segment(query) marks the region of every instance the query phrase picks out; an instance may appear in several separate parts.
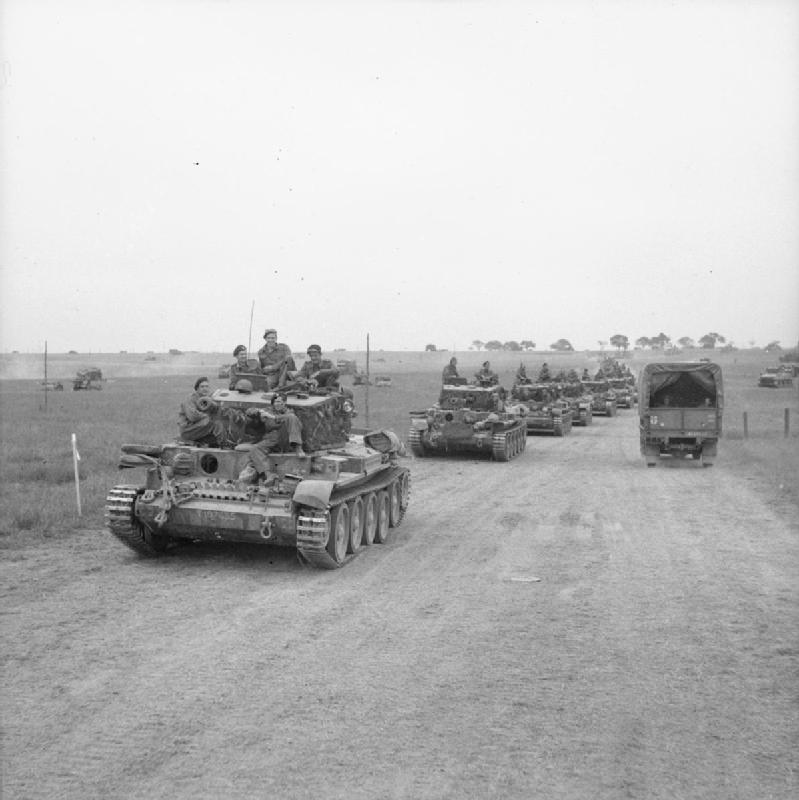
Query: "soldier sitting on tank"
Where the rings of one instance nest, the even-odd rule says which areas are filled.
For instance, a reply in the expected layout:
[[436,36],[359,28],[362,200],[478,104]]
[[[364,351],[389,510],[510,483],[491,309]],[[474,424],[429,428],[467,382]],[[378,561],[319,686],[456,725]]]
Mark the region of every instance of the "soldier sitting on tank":
[[515,378],[517,384],[523,385],[532,383],[532,380],[528,376],[526,372],[526,368],[524,364],[520,363],[519,369],[517,370]]
[[286,344],[277,342],[277,333],[276,329],[268,328],[264,333],[265,344],[258,352],[258,357],[262,373],[266,376],[267,388],[271,390],[282,386],[286,383],[288,374],[296,369],[295,363],[290,349]]
[[475,378],[477,385],[485,387],[489,386],[498,385],[499,381],[497,373],[493,372],[491,369],[489,361],[484,361],[480,370],[475,374]]
[[193,394],[181,404],[178,419],[181,441],[217,447],[223,446],[228,439],[225,423],[218,415],[219,407],[211,398],[211,388],[207,377],[200,377],[195,381]]
[[268,454],[275,452],[290,452],[298,456],[303,456],[301,423],[295,414],[286,406],[286,396],[280,393],[273,395],[270,411],[254,408],[250,409],[246,412],[248,416],[255,419],[256,423],[263,433],[261,437],[248,452],[248,463],[238,476],[240,481],[249,482],[264,478],[268,470]]
[[457,357],[452,357],[447,365],[443,368],[442,375],[442,384],[448,384],[453,379],[459,378],[457,367]]
[[544,362],[539,372],[538,377],[538,382],[546,382],[552,380],[549,368],[547,362]]
[[253,374],[262,374],[258,359],[248,359],[247,354],[247,348],[243,345],[238,345],[233,352],[236,362],[230,368],[230,379],[229,390],[235,389],[237,382],[242,379]]
[[321,389],[331,391],[339,391],[339,371],[330,360],[322,358],[321,347],[317,344],[310,344],[307,349],[308,359],[299,371],[291,375],[294,382],[308,389]]

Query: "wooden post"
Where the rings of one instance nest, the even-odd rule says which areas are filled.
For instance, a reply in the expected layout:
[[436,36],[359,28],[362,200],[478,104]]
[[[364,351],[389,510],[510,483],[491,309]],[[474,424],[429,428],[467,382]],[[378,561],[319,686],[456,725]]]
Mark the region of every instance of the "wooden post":
[[73,463],[75,484],[78,516],[82,516],[80,489],[79,465],[80,457],[77,447],[76,434],[72,433],[71,439],[73,459]]
[[370,379],[370,336],[367,332],[366,349],[366,376],[365,399],[365,416],[366,428],[369,429],[370,425],[369,395]]
[[744,439],[748,439],[748,412],[744,411],[743,414],[743,431]]
[[784,412],[784,436],[785,438],[789,437],[790,429],[790,409],[785,407]]
[[45,412],[47,411],[48,389],[47,380],[48,382],[47,363],[47,340],[45,340],[44,355],[44,385],[45,393],[44,408]]

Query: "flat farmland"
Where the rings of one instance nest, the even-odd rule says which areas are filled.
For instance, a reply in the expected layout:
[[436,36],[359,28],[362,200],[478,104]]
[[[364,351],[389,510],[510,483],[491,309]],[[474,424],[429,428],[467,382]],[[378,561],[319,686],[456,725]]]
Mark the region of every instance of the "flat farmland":
[[[103,391],[47,393],[47,409],[34,375],[18,372],[0,383],[3,452],[2,557],[3,705],[2,796],[32,798],[742,798],[794,798],[797,794],[799,635],[799,483],[797,391],[756,388],[764,357],[741,353],[721,360],[726,382],[725,434],[712,470],[689,461],[665,461],[649,471],[639,453],[636,411],[626,411],[560,438],[529,437],[527,451],[506,465],[470,457],[405,459],[412,472],[411,508],[387,544],[367,548],[342,570],[324,573],[299,564],[292,549],[235,545],[184,545],[159,560],[140,560],[102,529],[103,503],[108,488],[135,475],[115,470],[121,442],[165,443],[176,433],[176,410],[198,374],[216,375],[212,355],[163,373],[108,358]],[[433,403],[447,354],[379,354],[371,373],[392,375],[391,389],[354,387],[359,424],[407,432],[409,411]],[[469,353],[459,357],[468,376],[489,356],[506,384],[522,358],[533,375],[547,356]],[[70,434],[79,439],[83,516],[77,517]],[[596,360],[575,356],[547,359],[551,368],[596,369]],[[785,408],[793,430],[784,435]]]

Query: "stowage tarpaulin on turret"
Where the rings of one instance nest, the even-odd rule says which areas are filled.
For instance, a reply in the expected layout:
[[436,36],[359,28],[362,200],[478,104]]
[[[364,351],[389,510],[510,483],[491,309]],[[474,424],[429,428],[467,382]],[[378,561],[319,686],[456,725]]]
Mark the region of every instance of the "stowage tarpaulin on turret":
[[697,407],[709,403],[720,412],[723,410],[723,387],[722,372],[720,366],[712,362],[654,362],[646,365],[640,374],[639,383],[639,413],[643,413],[653,407],[662,407],[670,405],[677,407]]

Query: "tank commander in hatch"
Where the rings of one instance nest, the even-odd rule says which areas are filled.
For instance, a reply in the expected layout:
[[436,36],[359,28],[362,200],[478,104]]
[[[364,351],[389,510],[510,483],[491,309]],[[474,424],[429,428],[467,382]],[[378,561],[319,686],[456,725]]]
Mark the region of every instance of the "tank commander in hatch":
[[238,345],[233,352],[236,362],[230,367],[230,379],[229,390],[235,389],[237,382],[248,375],[255,374],[261,374],[261,369],[258,360],[254,359],[248,359],[247,354],[247,348],[243,345]]
[[286,344],[277,342],[277,330],[269,327],[264,333],[265,344],[258,352],[258,357],[262,373],[266,376],[267,388],[271,390],[280,387],[285,384],[288,373],[296,369],[290,348]]
[[222,447],[226,439],[226,426],[218,415],[219,407],[211,398],[211,388],[207,377],[200,377],[195,381],[193,394],[185,401],[181,405],[178,416],[178,421],[181,441],[199,444],[205,444],[216,447]]
[[320,388],[335,391],[339,390],[338,380],[340,371],[334,367],[332,361],[322,358],[322,351],[319,344],[310,344],[307,349],[308,359],[294,377],[294,381],[311,389]]
[[490,386],[497,385],[499,381],[497,373],[493,372],[491,369],[489,361],[484,361],[480,370],[475,375],[475,380],[479,386]]
[[526,366],[521,362],[516,374],[515,378],[517,384],[524,385],[533,383],[526,373]]
[[457,366],[457,357],[452,357],[447,365],[443,368],[442,375],[442,383],[447,384],[451,379],[459,377]]
[[301,423],[295,414],[287,407],[285,395],[279,393],[274,395],[271,401],[271,411],[254,408],[248,409],[247,416],[257,417],[263,428],[263,434],[259,441],[249,450],[247,464],[237,478],[243,482],[251,482],[264,477],[268,471],[268,455],[272,452],[290,452],[298,456],[303,456]]

